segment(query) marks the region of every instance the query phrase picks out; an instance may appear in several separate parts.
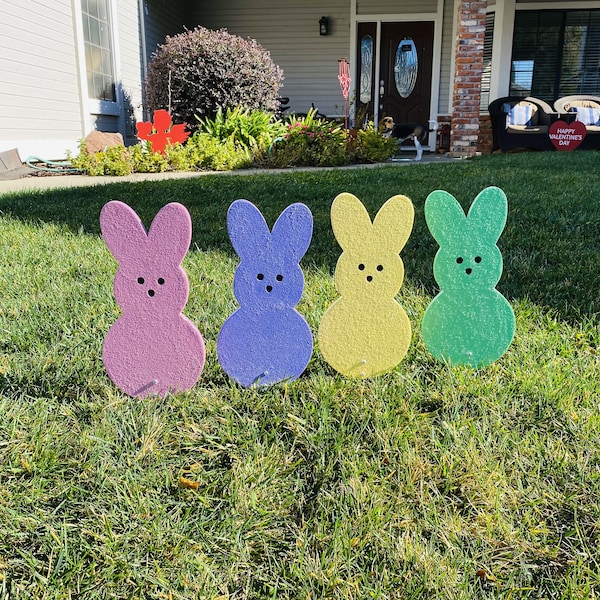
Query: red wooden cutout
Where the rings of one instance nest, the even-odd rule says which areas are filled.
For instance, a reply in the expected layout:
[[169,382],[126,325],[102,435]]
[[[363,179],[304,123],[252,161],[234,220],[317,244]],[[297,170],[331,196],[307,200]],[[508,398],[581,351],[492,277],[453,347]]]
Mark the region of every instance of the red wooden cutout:
[[552,143],[557,150],[562,151],[569,151],[573,150],[579,146],[585,138],[587,133],[585,125],[578,121],[568,124],[561,120],[553,123],[549,128],[549,136]]
[[154,119],[153,123],[147,122],[141,122],[137,123],[137,137],[142,140],[146,140],[150,142],[153,153],[159,152],[164,155],[166,146],[172,144],[185,142],[190,133],[185,131],[185,124],[173,124],[172,119],[168,111],[160,109],[154,112]]

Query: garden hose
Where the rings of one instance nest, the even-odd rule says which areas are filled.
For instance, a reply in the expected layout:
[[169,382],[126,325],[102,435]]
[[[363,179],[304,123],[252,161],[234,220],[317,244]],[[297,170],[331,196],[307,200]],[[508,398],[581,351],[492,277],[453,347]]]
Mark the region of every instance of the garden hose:
[[[47,160],[34,156],[30,156],[24,161],[28,166],[35,170],[57,173],[81,173],[81,170],[74,167],[72,165],[69,161],[53,161]],[[48,166],[41,166],[35,163],[41,163]]]

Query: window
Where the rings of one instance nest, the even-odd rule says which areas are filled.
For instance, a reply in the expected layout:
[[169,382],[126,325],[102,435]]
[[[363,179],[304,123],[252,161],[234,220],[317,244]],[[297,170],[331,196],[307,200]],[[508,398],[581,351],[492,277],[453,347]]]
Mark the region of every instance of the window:
[[90,98],[101,101],[116,102],[116,90],[110,14],[109,0],[81,0],[82,16],[88,92]]
[[600,94],[600,10],[577,10],[565,11],[546,10],[544,11],[520,11],[516,12],[511,66],[510,95],[538,97],[550,102],[559,97],[576,94]]
[[373,60],[373,37],[370,35],[366,35],[361,39],[360,50],[361,61],[360,68],[360,102],[367,105],[372,99],[372,82]]
[[401,98],[408,98],[414,90],[418,75],[418,57],[416,47],[414,41],[409,37],[405,37],[398,44],[395,56],[394,69],[394,74],[397,91]]

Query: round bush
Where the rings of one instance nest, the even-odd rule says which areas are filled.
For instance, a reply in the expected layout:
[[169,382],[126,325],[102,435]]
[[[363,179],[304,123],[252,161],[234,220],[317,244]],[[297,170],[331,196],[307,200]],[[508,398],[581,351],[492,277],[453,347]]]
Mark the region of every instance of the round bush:
[[157,48],[149,64],[146,80],[146,105],[149,110],[169,109],[175,123],[185,122],[193,129],[198,125],[194,115],[201,117],[215,117],[217,110],[238,107],[271,111],[278,109],[278,97],[283,79],[283,72],[272,60],[269,53],[257,41],[233,35],[224,30],[215,31],[201,27],[173,36],[167,36],[165,43]]

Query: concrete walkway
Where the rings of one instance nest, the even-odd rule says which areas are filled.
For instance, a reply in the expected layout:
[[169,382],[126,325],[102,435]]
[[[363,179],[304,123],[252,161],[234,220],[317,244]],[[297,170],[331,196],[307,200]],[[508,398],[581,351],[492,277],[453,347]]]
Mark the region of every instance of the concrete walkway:
[[[232,176],[242,176],[266,174],[288,173],[294,171],[322,171],[327,168],[309,167],[305,168],[283,169],[248,169],[220,172],[206,171],[192,172],[138,173],[126,176],[107,176],[95,177],[73,174],[43,175],[28,167],[4,172],[0,174],[0,195],[8,193],[46,190],[52,189],[104,185],[114,183],[133,183],[145,181],[163,181],[169,179],[179,179],[194,178],[209,175]],[[400,160],[395,160],[385,163],[353,165],[331,168],[336,170],[353,169],[365,169],[380,168],[384,166],[415,166],[433,163],[456,163],[460,160],[451,158],[446,155],[434,154],[424,154],[422,160],[417,162],[411,159],[412,154],[408,153]]]

